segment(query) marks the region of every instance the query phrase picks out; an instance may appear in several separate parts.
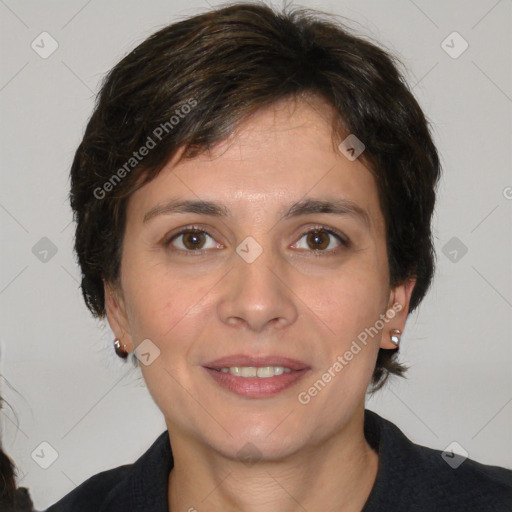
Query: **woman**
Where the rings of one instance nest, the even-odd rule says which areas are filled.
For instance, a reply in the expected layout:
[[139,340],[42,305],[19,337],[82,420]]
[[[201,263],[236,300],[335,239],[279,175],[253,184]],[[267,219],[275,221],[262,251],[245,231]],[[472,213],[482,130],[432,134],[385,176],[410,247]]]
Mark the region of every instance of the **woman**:
[[122,60],[109,74],[71,168],[71,203],[77,223],[75,248],[81,268],[84,299],[94,316],[108,318],[117,355],[139,364],[150,393],[165,417],[167,429],[137,462],[92,476],[48,511],[255,511],[510,510],[511,471],[466,460],[454,470],[438,451],[412,444],[394,424],[365,409],[367,387],[377,390],[391,374],[402,375],[405,369],[396,358],[408,314],[418,307],[433,280],[434,256],[430,226],[440,172],[439,158],[423,114],[389,54],[318,13],[294,10],[277,13],[265,5],[242,3],[190,18],[158,31]]

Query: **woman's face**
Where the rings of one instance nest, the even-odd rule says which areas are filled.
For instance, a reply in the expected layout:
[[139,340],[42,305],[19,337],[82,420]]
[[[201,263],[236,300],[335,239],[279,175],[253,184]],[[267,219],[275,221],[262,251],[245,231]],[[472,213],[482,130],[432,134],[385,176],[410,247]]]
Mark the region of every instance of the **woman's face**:
[[[314,109],[308,103],[284,101],[258,113],[212,153],[166,167],[156,178],[130,196],[121,266],[121,286],[116,298],[107,298],[108,319],[116,335],[132,350],[140,345],[141,369],[150,393],[164,415],[171,436],[192,440],[228,457],[240,457],[249,449],[260,457],[277,459],[336,436],[362,411],[367,387],[373,372],[379,347],[394,348],[389,340],[391,328],[404,329],[407,307],[400,314],[391,308],[395,302],[407,306],[412,286],[390,289],[384,222],[373,177],[358,159],[351,161],[332,146],[330,110],[324,105]],[[307,209],[322,200],[338,207],[337,213]],[[249,378],[253,370],[233,367],[270,367]]]

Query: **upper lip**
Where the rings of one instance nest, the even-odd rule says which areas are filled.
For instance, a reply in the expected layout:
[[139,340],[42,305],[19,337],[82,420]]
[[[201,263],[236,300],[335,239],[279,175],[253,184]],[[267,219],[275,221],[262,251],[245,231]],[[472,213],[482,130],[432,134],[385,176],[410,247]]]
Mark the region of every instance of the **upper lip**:
[[301,370],[310,368],[307,364],[299,360],[294,359],[282,356],[273,355],[265,356],[253,356],[241,354],[233,354],[235,355],[226,356],[204,364],[204,367],[219,370],[223,368],[234,367],[255,367],[276,366],[280,366],[288,368],[292,370]]

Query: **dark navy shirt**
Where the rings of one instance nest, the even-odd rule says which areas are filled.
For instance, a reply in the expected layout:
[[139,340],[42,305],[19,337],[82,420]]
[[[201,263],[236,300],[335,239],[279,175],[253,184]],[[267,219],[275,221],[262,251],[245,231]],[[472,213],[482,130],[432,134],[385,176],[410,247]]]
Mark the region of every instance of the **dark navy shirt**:
[[[456,469],[452,468],[460,461],[451,452],[442,456],[442,452],[412,443],[394,424],[371,411],[365,410],[364,430],[367,441],[380,454],[377,478],[362,512],[475,512],[479,511],[498,512],[512,512],[512,471],[501,467],[484,465],[466,458]],[[168,478],[173,462],[168,432],[164,431],[149,449],[133,464],[125,465],[94,475],[47,510],[47,512],[169,512],[168,499]]]

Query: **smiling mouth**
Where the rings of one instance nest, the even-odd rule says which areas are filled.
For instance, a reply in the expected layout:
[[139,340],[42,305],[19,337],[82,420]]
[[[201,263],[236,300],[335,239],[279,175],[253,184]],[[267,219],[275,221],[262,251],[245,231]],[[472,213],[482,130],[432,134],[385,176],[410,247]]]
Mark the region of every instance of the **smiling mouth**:
[[249,378],[255,378],[264,379],[285,374],[294,371],[289,368],[282,366],[265,366],[261,367],[247,366],[233,366],[231,367],[224,367],[219,369],[211,368],[210,369],[227,374],[228,373],[236,377]]
[[277,395],[294,386],[307,375],[310,373],[311,369],[306,367],[295,370],[287,367],[279,366],[223,366],[219,368],[203,367],[217,385],[229,392],[247,399],[257,399],[268,398]]
[[204,370],[208,373],[215,383],[227,391],[246,398],[264,398],[276,395],[295,385],[303,378],[312,371],[310,366],[300,360],[277,354],[267,355],[256,355],[239,353],[216,359],[203,365]]

